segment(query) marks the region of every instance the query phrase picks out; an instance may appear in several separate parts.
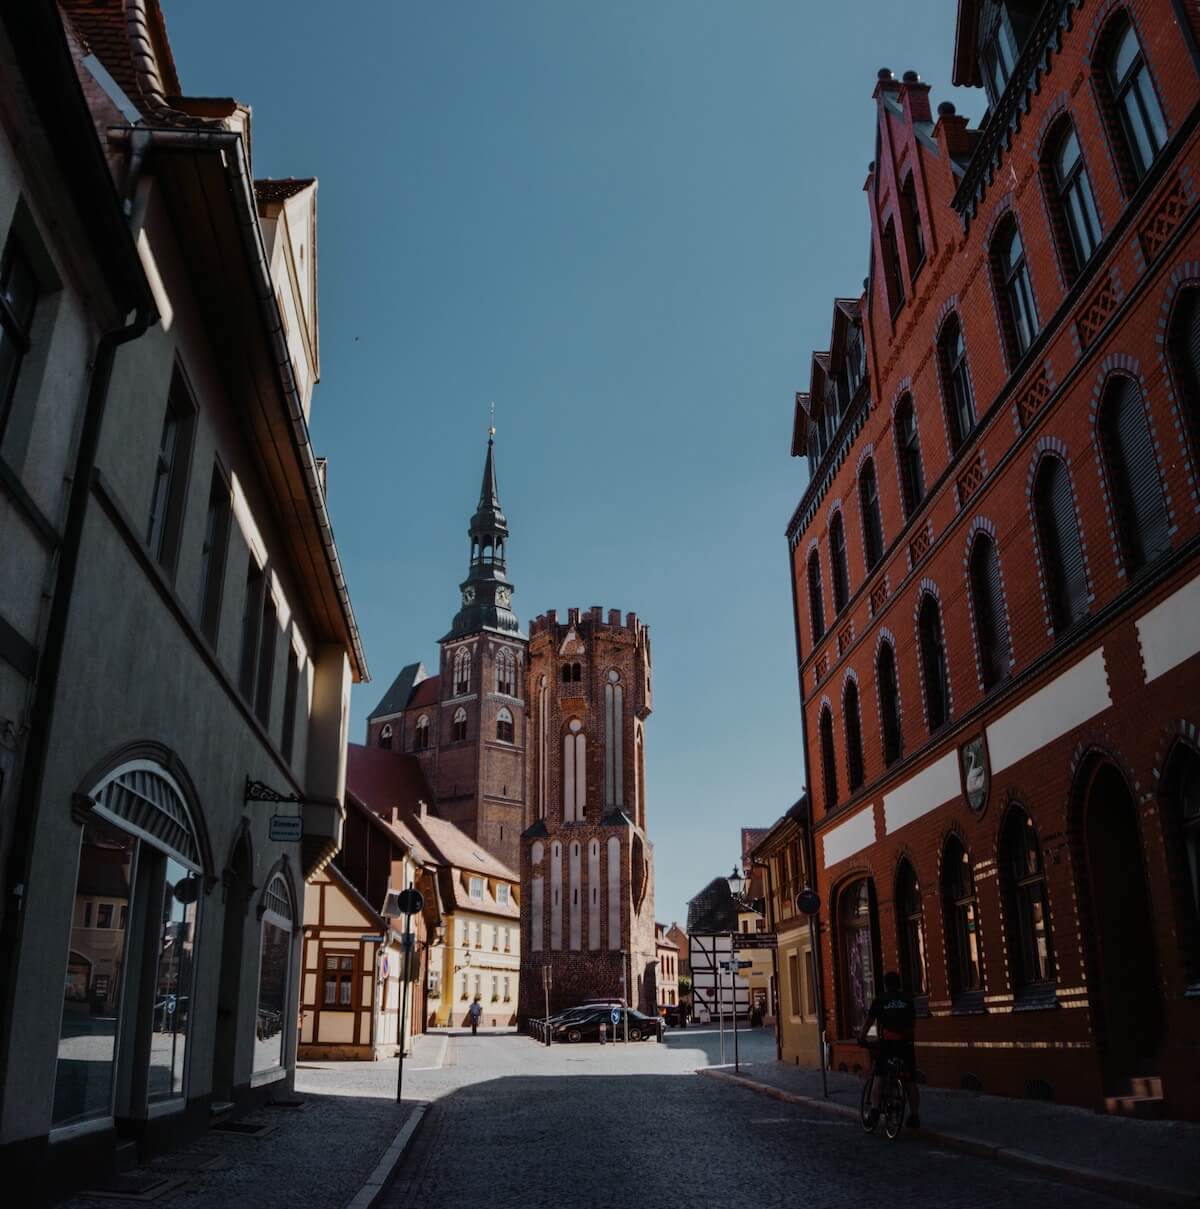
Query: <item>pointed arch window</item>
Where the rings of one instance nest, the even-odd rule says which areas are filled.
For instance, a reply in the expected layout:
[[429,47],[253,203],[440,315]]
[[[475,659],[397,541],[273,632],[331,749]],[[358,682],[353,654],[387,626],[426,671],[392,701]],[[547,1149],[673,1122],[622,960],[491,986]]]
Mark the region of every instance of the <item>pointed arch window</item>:
[[421,751],[428,749],[430,745],[430,723],[428,715],[422,714],[417,719],[414,730],[414,750]]
[[823,592],[819,554],[818,549],[813,549],[808,559],[807,572],[811,624],[814,643],[819,642],[825,632],[823,604]]
[[1098,424],[1106,472],[1116,515],[1123,561],[1131,575],[1170,549],[1169,522],[1145,406],[1137,382],[1124,375],[1114,375],[1106,385],[1101,402]]
[[919,884],[913,867],[908,860],[903,860],[898,870],[895,894],[901,974],[906,988],[912,996],[918,997],[927,995],[927,967],[922,902]]
[[467,713],[464,707],[460,707],[454,711],[452,722],[452,741],[458,742],[467,740]]
[[378,746],[382,749],[391,750],[393,741],[393,728],[391,723],[385,723],[380,730],[378,738]]
[[948,967],[951,995],[956,998],[978,995],[982,990],[983,982],[977,898],[970,857],[959,840],[953,836],[947,841],[943,857],[942,888],[946,930]]
[[859,497],[863,524],[865,560],[868,573],[877,566],[883,554],[884,541],[879,496],[874,463],[873,459],[869,458],[865,461],[859,476]]
[[578,683],[581,681],[582,673],[581,665],[578,661],[573,663],[563,663],[561,671],[561,676],[563,684]]
[[458,696],[468,694],[471,690],[471,651],[463,646],[455,654],[453,668],[454,694]]
[[605,726],[604,734],[605,756],[605,805],[619,807],[624,805],[624,778],[623,755],[624,720],[624,690],[619,672],[615,669],[609,669],[604,686]]
[[1181,291],[1174,304],[1168,336],[1168,350],[1176,387],[1176,393],[1191,442],[1193,463],[1200,469],[1200,287],[1192,283]]
[[905,395],[897,406],[895,418],[895,436],[902,488],[903,502],[906,518],[910,517],[922,501],[925,493],[917,421],[911,395]]
[[876,665],[885,765],[889,766],[897,761],[902,753],[902,736],[900,706],[894,650],[889,641],[880,644]]
[[854,680],[849,680],[844,691],[843,705],[847,752],[848,789],[852,793],[862,785],[864,778],[864,764],[858,687]]
[[498,711],[496,718],[496,736],[498,741],[510,744],[514,742],[515,733],[513,715],[505,706]]
[[835,512],[830,524],[830,555],[831,559],[835,613],[840,614],[847,604],[849,597],[849,581],[844,527],[841,510]]
[[496,692],[502,695],[516,696],[516,661],[513,651],[507,647],[501,647],[497,655],[496,664]]
[[838,794],[832,710],[827,706],[822,710],[819,724],[825,812],[831,811],[836,807]]
[[912,280],[915,280],[925,260],[926,252],[913,175],[910,171],[902,186],[900,196],[902,223]]
[[1180,938],[1185,965],[1192,980],[1200,980],[1200,753],[1186,742],[1178,741],[1170,754],[1163,777],[1163,788],[1169,832],[1174,880],[1179,889]]
[[1055,236],[1068,281],[1073,283],[1094,253],[1101,237],[1101,224],[1089,178],[1076,131],[1070,117],[1064,116],[1047,141],[1042,162],[1042,174],[1049,200]]
[[1099,81],[1111,135],[1119,150],[1127,186],[1130,190],[1144,177],[1167,141],[1167,126],[1141,46],[1128,14],[1122,13],[1115,18],[1105,36],[1097,61],[1103,65]]
[[1009,961],[1015,991],[1028,993],[1049,990],[1054,978],[1054,970],[1045,872],[1037,832],[1031,819],[1021,808],[1013,807],[1010,812],[1001,838],[1000,863],[1001,886],[1008,923]]
[[563,736],[563,812],[564,822],[581,822],[585,820],[587,775],[586,754],[586,741],[582,723],[578,718],[571,718]]
[[1015,366],[1029,348],[1038,332],[1038,321],[1030,275],[1021,237],[1015,218],[1010,213],[1001,222],[991,245],[991,258],[1010,368]]
[[944,324],[939,339],[939,362],[952,448],[956,451],[963,445],[975,426],[976,415],[962,326],[958,316],[952,314]]
[[1046,456],[1038,470],[1034,485],[1035,520],[1053,627],[1056,634],[1063,633],[1087,614],[1088,594],[1084,556],[1067,469],[1061,458]]
[[981,677],[985,690],[990,689],[1009,675],[1012,664],[1010,637],[1004,605],[999,562],[995,543],[988,533],[979,533],[971,548],[968,578],[976,631]]
[[932,593],[927,593],[921,603],[918,624],[922,671],[928,723],[930,734],[934,733],[948,721],[950,713],[949,684],[942,623],[938,604]]

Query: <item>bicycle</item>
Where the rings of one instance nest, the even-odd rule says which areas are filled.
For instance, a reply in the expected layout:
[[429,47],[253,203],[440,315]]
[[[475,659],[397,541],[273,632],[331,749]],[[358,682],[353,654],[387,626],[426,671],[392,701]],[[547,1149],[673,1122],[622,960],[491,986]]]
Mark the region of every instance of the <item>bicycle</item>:
[[[908,1105],[907,1091],[904,1085],[902,1058],[893,1055],[886,1060],[884,1076],[877,1076],[873,1062],[869,1077],[865,1080],[860,1107],[860,1121],[866,1133],[872,1133],[882,1119],[885,1137],[892,1141],[902,1132]],[[876,1077],[884,1078],[879,1113],[875,1116],[871,1098]],[[867,1047],[873,1058],[878,1047],[877,1043]]]

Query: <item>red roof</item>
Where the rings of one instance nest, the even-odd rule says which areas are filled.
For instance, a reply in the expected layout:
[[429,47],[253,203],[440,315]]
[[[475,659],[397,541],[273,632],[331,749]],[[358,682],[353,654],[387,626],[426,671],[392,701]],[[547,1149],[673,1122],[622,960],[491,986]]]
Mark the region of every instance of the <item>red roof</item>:
[[403,813],[416,812],[420,801],[431,801],[432,795],[418,760],[413,756],[351,743],[347,749],[347,788],[364,806],[390,821],[393,806]]
[[432,706],[438,703],[440,696],[440,675],[436,675],[427,678],[418,683],[414,690],[406,708],[413,708],[421,706]]

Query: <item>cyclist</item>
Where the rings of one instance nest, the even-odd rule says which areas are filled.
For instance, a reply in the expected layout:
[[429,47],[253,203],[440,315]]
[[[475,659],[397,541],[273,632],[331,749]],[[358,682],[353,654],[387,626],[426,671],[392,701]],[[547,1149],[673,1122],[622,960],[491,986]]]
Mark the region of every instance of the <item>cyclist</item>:
[[890,1058],[899,1058],[910,1109],[907,1123],[910,1128],[919,1128],[919,1095],[915,1077],[915,1051],[914,1038],[915,1010],[912,998],[904,991],[899,973],[888,971],[884,977],[884,991],[874,999],[869,1008],[865,1022],[857,1039],[860,1046],[867,1046],[867,1032],[873,1022],[878,1024],[879,1043],[875,1056],[874,1079],[871,1091],[872,1123],[878,1119],[884,1082]]

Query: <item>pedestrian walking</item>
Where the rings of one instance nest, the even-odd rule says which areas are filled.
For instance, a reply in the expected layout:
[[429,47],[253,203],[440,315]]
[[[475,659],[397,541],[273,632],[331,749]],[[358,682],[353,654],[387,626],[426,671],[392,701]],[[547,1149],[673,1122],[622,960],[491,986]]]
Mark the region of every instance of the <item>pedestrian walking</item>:
[[468,1010],[468,1016],[471,1024],[472,1034],[476,1036],[480,1019],[482,1015],[482,1008],[480,1000],[477,997],[471,1004]]

